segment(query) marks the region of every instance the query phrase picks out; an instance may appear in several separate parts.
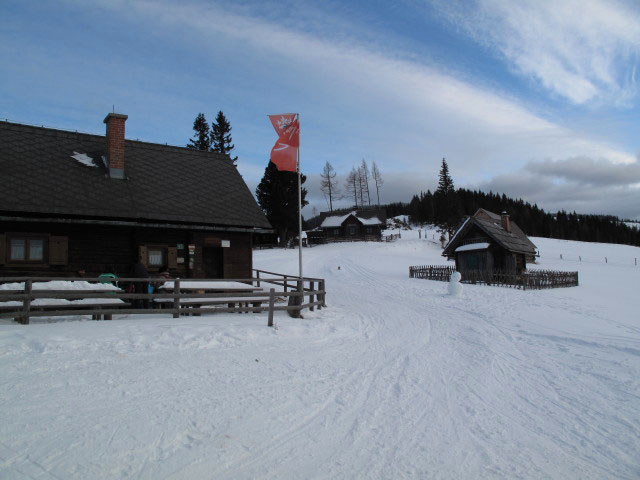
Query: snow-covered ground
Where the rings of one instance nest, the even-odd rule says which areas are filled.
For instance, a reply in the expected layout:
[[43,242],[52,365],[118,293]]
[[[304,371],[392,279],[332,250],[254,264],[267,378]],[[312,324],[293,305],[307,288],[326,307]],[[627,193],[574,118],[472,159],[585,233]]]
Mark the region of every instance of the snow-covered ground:
[[[418,240],[416,231],[403,231],[400,242],[337,244],[305,249],[305,274],[326,278],[329,308],[305,314],[304,320],[276,316],[277,330],[266,327],[266,315],[223,315],[174,319],[168,316],[30,325],[0,324],[0,478],[63,479],[136,478],[140,479],[357,478],[557,478],[640,478],[640,316],[637,312],[640,269],[632,264],[640,248],[532,238],[541,251],[538,268],[579,270],[581,287],[541,291],[465,285],[460,296],[447,296],[447,284],[408,278],[408,265],[445,263],[431,234]],[[256,268],[296,273],[296,250],[255,251]],[[567,259],[568,255],[615,259],[607,263]]]

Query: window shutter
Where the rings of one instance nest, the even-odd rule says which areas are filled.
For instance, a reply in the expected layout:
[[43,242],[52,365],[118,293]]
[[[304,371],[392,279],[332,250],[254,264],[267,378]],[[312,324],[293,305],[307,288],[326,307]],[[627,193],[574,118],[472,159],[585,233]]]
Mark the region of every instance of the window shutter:
[[6,250],[5,246],[6,244],[6,239],[5,235],[0,235],[0,265],[4,265],[5,264]]
[[176,269],[177,267],[177,248],[175,247],[168,247],[168,253],[167,257],[168,268],[171,269]]
[[68,265],[68,237],[64,236],[50,236],[49,239],[49,265]]
[[142,264],[146,267],[148,267],[148,256],[147,247],[142,245],[140,246],[139,247],[139,256]]

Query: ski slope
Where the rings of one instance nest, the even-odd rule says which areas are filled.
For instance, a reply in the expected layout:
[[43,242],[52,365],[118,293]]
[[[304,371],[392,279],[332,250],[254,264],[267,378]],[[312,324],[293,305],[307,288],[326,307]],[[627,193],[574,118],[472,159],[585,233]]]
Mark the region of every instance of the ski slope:
[[[408,278],[408,265],[445,263],[437,244],[404,230],[402,239],[393,243],[334,244],[304,250],[305,274],[326,278],[328,308],[306,314],[303,320],[276,315],[276,329],[266,328],[266,315],[224,315],[180,318],[122,318],[109,322],[79,321],[23,326],[4,323],[0,331],[0,478],[23,479],[126,478],[149,479],[265,479],[544,478],[640,478],[640,315],[636,314],[640,269],[632,263],[640,248],[532,238],[541,251],[538,267],[580,271],[580,287],[536,292],[465,284],[461,296],[447,296],[447,284]],[[254,266],[267,270],[296,273],[296,250],[265,250],[254,253]]]

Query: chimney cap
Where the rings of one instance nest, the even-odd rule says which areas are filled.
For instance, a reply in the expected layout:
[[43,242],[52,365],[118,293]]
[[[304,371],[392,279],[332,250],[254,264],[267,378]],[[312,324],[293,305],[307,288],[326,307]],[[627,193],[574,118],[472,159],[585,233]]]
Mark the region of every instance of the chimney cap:
[[508,215],[506,211],[502,211],[501,215]]
[[116,118],[126,120],[128,119],[128,115],[117,113],[111,112],[104,118],[103,123],[108,123],[108,121],[112,118]]

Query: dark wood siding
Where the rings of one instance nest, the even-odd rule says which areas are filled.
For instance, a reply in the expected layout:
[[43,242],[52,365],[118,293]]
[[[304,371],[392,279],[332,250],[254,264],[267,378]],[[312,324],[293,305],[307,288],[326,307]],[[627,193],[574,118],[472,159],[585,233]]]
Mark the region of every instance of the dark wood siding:
[[[6,222],[0,224],[0,239],[4,239],[4,232],[16,232],[44,234],[49,238],[49,262],[37,265],[4,265],[0,261],[0,275],[15,276],[25,275],[36,276],[96,276],[103,273],[114,273],[119,276],[129,275],[139,253],[144,252],[148,246],[165,248],[166,262],[172,276],[184,278],[203,278],[202,249],[206,242],[216,242],[220,246],[228,243],[229,247],[224,247],[224,278],[250,278],[252,274],[252,260],[251,233],[207,232],[173,229],[52,223],[43,224]],[[152,274],[160,269],[150,267],[148,271]],[[7,256],[5,248],[2,254],[3,261]],[[189,245],[196,247],[190,252]]]

